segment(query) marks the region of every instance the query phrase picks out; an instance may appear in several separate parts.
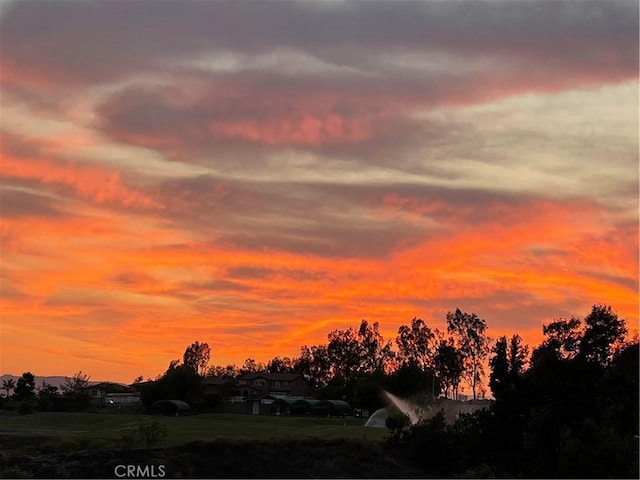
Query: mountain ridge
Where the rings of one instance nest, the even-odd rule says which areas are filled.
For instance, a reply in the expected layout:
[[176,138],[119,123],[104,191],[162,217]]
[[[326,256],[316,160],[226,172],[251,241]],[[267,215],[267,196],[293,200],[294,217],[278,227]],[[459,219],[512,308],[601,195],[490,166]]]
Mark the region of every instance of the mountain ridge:
[[[69,376],[40,376],[34,375],[35,379],[35,385],[37,389],[42,385],[43,381],[47,384],[60,388],[62,387]],[[20,375],[4,374],[0,376],[0,391],[2,391],[2,382],[5,380],[13,379],[17,384],[17,380],[22,377]],[[115,383],[125,383],[109,380],[100,380],[98,381],[90,380],[89,383],[91,385],[104,382]]]

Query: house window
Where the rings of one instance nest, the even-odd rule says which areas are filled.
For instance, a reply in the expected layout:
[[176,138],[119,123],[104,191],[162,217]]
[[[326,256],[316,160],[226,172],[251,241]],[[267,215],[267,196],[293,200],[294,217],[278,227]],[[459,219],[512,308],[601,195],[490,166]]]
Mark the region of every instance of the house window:
[[246,384],[246,380],[240,380],[237,382],[241,385],[242,385]]
[[98,393],[97,389],[92,389],[91,392],[91,396],[95,396],[94,397],[98,396]]
[[272,381],[272,388],[280,388],[281,385],[279,384],[282,382],[278,381]]
[[256,379],[255,381],[254,379],[254,385],[259,387],[264,386],[265,381],[260,379]]

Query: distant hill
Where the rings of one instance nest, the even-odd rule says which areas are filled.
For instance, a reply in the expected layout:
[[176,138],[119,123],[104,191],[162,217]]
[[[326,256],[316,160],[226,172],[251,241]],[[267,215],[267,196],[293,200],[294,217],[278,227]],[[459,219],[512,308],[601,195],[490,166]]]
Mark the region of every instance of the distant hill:
[[[66,377],[64,376],[35,376],[35,382],[36,388],[40,387],[43,381],[51,385],[55,386],[59,388],[65,383]],[[2,381],[12,379],[16,382],[21,377],[9,374],[5,374],[0,377],[0,388],[1,390]]]
[[[55,386],[59,388],[64,384],[67,377],[65,376],[35,376],[35,382],[36,388],[39,388],[42,384],[43,381],[50,385]],[[4,393],[1,387],[4,380],[14,379],[15,383],[21,376],[17,376],[8,374],[0,375],[0,393]],[[103,382],[101,381],[90,381],[89,384],[91,385]],[[114,383],[119,383],[117,382],[111,382]]]

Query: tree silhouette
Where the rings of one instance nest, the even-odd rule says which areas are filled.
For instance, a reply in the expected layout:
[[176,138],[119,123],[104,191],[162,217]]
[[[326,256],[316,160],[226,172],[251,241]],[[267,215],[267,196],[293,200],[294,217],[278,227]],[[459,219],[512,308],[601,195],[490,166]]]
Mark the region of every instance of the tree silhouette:
[[383,337],[379,331],[379,325],[377,321],[370,325],[367,320],[362,319],[358,332],[358,338],[360,342],[361,354],[361,361],[364,372],[369,374],[385,372],[387,366],[394,357],[394,353],[392,350],[390,341],[385,342]]
[[191,367],[183,364],[181,365],[176,361],[172,361],[167,371],[154,382],[146,385],[142,388],[141,395],[141,400],[148,409],[156,400],[171,399],[181,400],[190,403],[197,400],[201,397],[203,385],[201,376]]
[[442,386],[444,386],[445,396],[448,396],[449,389],[451,388],[453,392],[454,398],[457,398],[459,382],[464,371],[464,356],[460,350],[454,346],[452,339],[439,341],[434,360],[435,369],[440,379]]
[[3,387],[1,388],[5,389],[6,393],[6,397],[9,398],[10,392],[10,391],[15,389],[16,385],[15,380],[13,379],[7,379],[3,380]]
[[309,347],[305,345],[301,347],[300,356],[294,361],[294,371],[303,375],[309,383],[314,391],[316,391],[326,386],[331,377],[331,365],[326,345],[316,345]]
[[239,371],[235,364],[230,364],[226,366],[217,365],[211,366],[207,369],[206,376],[213,377],[235,377],[239,375]]
[[571,319],[557,319],[547,325],[543,325],[543,333],[547,339],[540,345],[539,349],[545,349],[554,354],[559,358],[572,358],[578,353],[581,335],[581,320],[573,316]]
[[35,379],[34,375],[30,372],[25,372],[18,380],[16,386],[14,390],[14,397],[17,400],[27,400],[31,399],[35,397]]
[[58,399],[58,387],[48,384],[43,380],[41,385],[38,389],[37,394],[38,405],[39,409],[43,411],[47,411],[54,403],[54,401]]
[[334,377],[343,379],[346,384],[350,384],[362,376],[384,371],[389,363],[393,358],[393,354],[390,341],[385,342],[379,331],[378,322],[369,325],[368,321],[363,319],[357,331],[350,327],[346,330],[335,330],[329,333],[328,338],[327,352]]
[[386,382],[387,386],[387,390],[403,398],[407,398],[418,395],[424,396],[426,393],[432,400],[440,393],[441,385],[440,379],[436,377],[435,368],[431,367],[425,370],[412,361],[400,363],[397,367],[389,376]]
[[357,333],[353,328],[350,327],[346,330],[334,330],[328,334],[328,338],[327,353],[334,379],[338,378],[347,384],[354,382],[363,372],[362,357],[362,353]]
[[516,334],[511,337],[509,344],[508,356],[509,364],[509,373],[512,379],[516,377],[522,373],[526,365],[529,352],[529,347],[522,344],[522,338]]
[[71,377],[67,377],[64,383],[61,387],[64,394],[68,396],[83,396],[87,394],[87,389],[89,385],[90,376],[85,374],[81,370]]
[[269,373],[293,373],[295,361],[288,357],[282,357],[276,356],[267,363],[265,370]]
[[256,360],[252,358],[247,358],[240,369],[240,374],[243,375],[249,373],[264,372],[266,368],[264,364],[260,362],[256,362]]
[[73,409],[80,409],[84,408],[89,404],[90,398],[89,389],[88,391],[90,376],[85,374],[81,370],[71,377],[67,377],[61,388],[63,395],[67,399],[69,407]]
[[478,384],[484,375],[483,364],[484,360],[488,354],[489,350],[486,332],[487,326],[485,320],[481,319],[474,313],[468,314],[456,308],[456,311],[447,313],[447,331],[454,336],[457,346],[464,358],[464,372],[468,382],[472,388],[473,398],[476,399],[476,389]]
[[183,357],[183,365],[193,370],[200,375],[204,375],[206,371],[210,358],[210,349],[207,343],[200,343],[197,341],[186,348]]
[[624,320],[618,318],[617,314],[613,312],[611,306],[599,305],[594,305],[591,312],[584,320],[584,331],[579,342],[579,355],[587,360],[604,365],[608,364],[612,357],[613,346],[617,343],[621,343],[625,338],[627,331]]
[[522,345],[522,340],[520,336],[516,334],[508,341],[506,336],[499,337],[492,349],[493,357],[488,361],[491,368],[490,380],[489,385],[495,398],[506,398],[516,387],[519,377],[523,372],[526,363],[528,352],[528,347]]
[[400,363],[412,363],[418,366],[424,370],[433,366],[433,358],[435,354],[434,341],[435,337],[434,333],[426,324],[422,319],[413,317],[410,326],[403,325],[399,327],[396,339],[396,344],[398,347]]
[[497,399],[503,397],[507,390],[510,382],[508,353],[507,352],[507,340],[506,336],[501,336],[496,342],[493,348],[492,347],[493,357],[488,361],[491,368],[489,386],[493,395]]

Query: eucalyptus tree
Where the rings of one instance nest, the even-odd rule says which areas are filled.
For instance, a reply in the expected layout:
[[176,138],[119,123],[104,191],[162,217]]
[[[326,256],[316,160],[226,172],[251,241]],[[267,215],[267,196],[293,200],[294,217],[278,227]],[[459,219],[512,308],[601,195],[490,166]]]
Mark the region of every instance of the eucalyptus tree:
[[486,332],[487,328],[486,321],[480,318],[474,313],[468,314],[457,308],[455,312],[448,312],[446,316],[447,322],[447,331],[454,337],[456,346],[463,355],[464,375],[472,389],[474,400],[476,397],[476,389],[484,374],[483,364],[489,352],[488,339]]
[[209,345],[205,342],[201,343],[197,341],[186,348],[183,357],[183,365],[184,365],[190,368],[200,375],[205,375],[209,363],[211,351]]
[[435,334],[427,324],[420,318],[413,318],[411,322],[410,326],[404,325],[400,326],[395,341],[398,348],[398,355],[401,363],[414,364],[421,368],[424,371],[433,367],[433,361],[435,354]]
[[294,371],[295,360],[287,356],[283,357],[276,356],[266,363],[265,371],[269,373],[293,373]]
[[351,327],[345,330],[336,329],[328,334],[327,352],[332,371],[334,377],[343,379],[348,384],[363,376],[378,373],[384,373],[394,357],[390,341],[385,341],[379,330],[379,326],[377,322],[370,325],[368,321],[363,319],[357,331]]
[[261,362],[256,361],[254,358],[249,357],[245,360],[243,364],[239,369],[239,374],[244,375],[250,373],[254,373],[263,372],[266,370],[266,366]]
[[295,359],[293,367],[295,373],[302,374],[314,391],[321,389],[327,385],[332,376],[331,365],[327,349],[327,345],[315,345],[311,346],[303,345],[300,350],[300,356]]
[[445,397],[448,397],[449,390],[451,389],[454,398],[457,398],[459,384],[464,371],[464,356],[460,350],[454,345],[453,339],[447,339],[449,340],[439,339],[434,360],[434,367],[440,381],[440,384],[444,387]]

